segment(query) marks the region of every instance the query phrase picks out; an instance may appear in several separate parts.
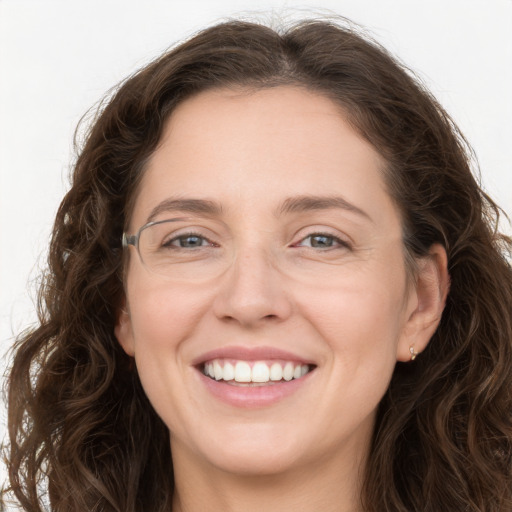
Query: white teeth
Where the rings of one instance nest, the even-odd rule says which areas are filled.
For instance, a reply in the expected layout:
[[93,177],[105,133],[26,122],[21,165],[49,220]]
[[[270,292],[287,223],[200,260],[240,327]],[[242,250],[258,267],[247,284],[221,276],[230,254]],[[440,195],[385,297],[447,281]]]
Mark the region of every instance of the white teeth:
[[270,377],[270,369],[265,363],[261,362],[256,362],[252,369],[252,382],[256,382],[261,383],[268,382]]
[[227,362],[224,364],[223,373],[223,379],[227,381],[232,380],[234,380],[235,376],[235,371],[234,367],[231,363]]
[[278,363],[273,363],[270,369],[270,380],[274,381],[278,381],[282,380],[283,376],[283,370],[282,366]]
[[294,372],[294,368],[292,363],[289,362],[288,364],[287,362],[283,370],[283,376],[284,380],[288,381],[292,380]]
[[251,382],[251,368],[248,363],[239,361],[235,366],[235,374],[234,379],[236,382],[240,382],[244,383]]
[[214,369],[214,374],[215,380],[221,380],[223,376],[223,369],[220,365],[218,361],[214,361],[214,365],[213,363]]
[[245,361],[237,361],[234,365],[230,362],[216,359],[205,363],[203,369],[204,374],[215,380],[234,381],[241,383],[259,383],[278,382],[283,380],[288,381],[300,378],[307,374],[310,370],[309,364],[298,364],[290,362],[283,363],[275,362],[269,366],[266,362],[260,361],[255,362],[251,365]]

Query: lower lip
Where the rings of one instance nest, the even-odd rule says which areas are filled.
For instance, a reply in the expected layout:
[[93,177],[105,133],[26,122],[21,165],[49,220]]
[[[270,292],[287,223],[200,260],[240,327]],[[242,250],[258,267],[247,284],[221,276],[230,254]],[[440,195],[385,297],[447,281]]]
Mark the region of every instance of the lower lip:
[[283,381],[267,385],[249,386],[241,386],[230,384],[225,381],[217,381],[206,376],[198,370],[198,374],[201,380],[211,394],[221,401],[232,406],[242,408],[259,408],[269,406],[278,402],[288,397],[298,391],[309,379],[312,372],[306,374],[298,379],[294,379],[290,381]]

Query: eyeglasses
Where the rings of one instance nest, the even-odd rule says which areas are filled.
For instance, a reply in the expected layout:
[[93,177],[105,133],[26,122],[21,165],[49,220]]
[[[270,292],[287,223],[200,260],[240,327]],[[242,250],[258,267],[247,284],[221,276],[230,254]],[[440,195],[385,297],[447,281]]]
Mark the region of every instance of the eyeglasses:
[[[236,258],[236,249],[231,237],[195,218],[182,217],[150,222],[144,225],[134,234],[123,233],[122,240],[123,249],[132,246],[137,250],[142,265],[150,272],[171,281],[182,280],[191,281],[209,279],[219,276],[233,264]],[[330,281],[344,276],[338,264],[344,262],[351,251],[341,240],[335,241],[336,237],[324,233],[312,232],[303,238],[310,241],[306,244],[294,244],[281,253],[277,263],[286,275],[302,281],[316,283],[323,279]],[[336,245],[332,250],[329,242],[334,240]]]
[[142,226],[137,233],[132,235],[123,232],[122,245],[124,249],[131,245],[136,248],[142,263],[149,271],[165,278],[172,279],[182,278],[187,279],[195,279],[209,277],[218,272],[222,261],[227,259],[221,257],[222,249],[208,238],[204,228],[193,228],[193,220],[185,218],[176,218],[150,222]]

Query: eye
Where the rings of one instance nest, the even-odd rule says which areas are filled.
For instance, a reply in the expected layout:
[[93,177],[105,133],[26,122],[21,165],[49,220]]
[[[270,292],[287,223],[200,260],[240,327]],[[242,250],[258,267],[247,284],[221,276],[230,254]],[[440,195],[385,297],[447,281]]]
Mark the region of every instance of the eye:
[[208,246],[213,246],[214,244],[204,237],[200,235],[191,233],[175,237],[169,240],[162,245],[165,247],[174,248],[191,249]]
[[343,240],[337,237],[330,234],[320,233],[315,233],[309,235],[301,240],[297,245],[300,247],[310,247],[316,249],[330,249],[340,247],[345,248],[349,248],[349,244]]

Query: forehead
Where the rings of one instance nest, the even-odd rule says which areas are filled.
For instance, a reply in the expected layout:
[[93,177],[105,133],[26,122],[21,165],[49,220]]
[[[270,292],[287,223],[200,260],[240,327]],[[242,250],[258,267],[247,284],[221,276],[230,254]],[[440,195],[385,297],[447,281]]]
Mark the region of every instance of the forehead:
[[352,202],[368,203],[368,195],[381,195],[380,199],[389,200],[383,181],[382,172],[385,162],[375,149],[355,131],[345,119],[343,109],[327,97],[302,88],[281,86],[257,91],[221,89],[201,93],[181,103],[175,110],[166,124],[160,143],[150,160],[141,183],[134,213],[138,226],[156,202],[164,200],[170,195],[215,199],[228,208],[234,203],[249,205],[278,203],[284,196],[305,195],[347,195]]

